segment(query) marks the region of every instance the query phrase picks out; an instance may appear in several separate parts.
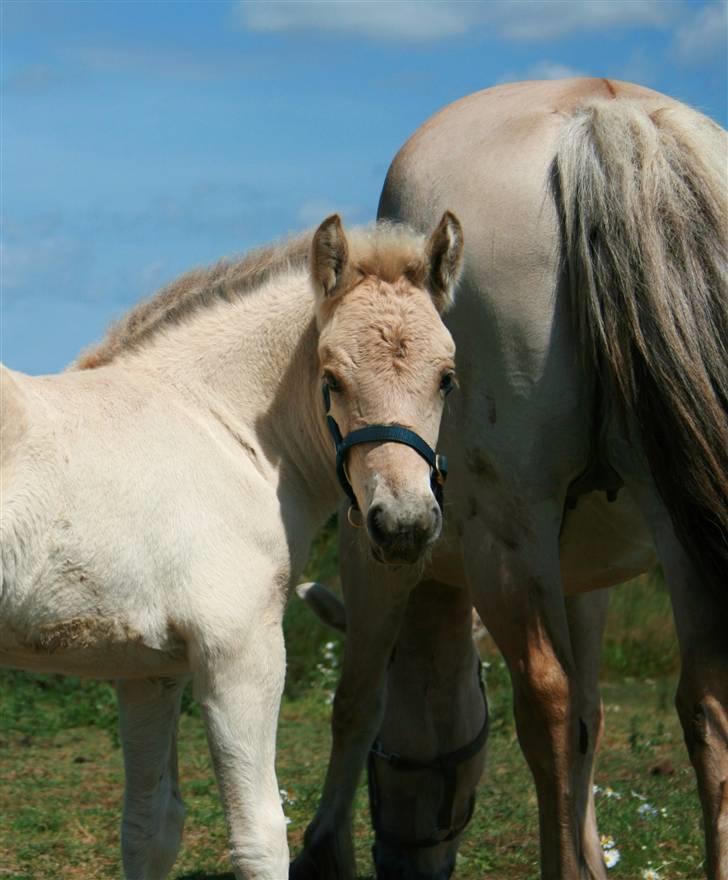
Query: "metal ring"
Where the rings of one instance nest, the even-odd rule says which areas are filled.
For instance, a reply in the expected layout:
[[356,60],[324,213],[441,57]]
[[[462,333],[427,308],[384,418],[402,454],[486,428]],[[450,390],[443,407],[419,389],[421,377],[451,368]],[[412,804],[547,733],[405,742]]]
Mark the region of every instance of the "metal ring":
[[[350,525],[355,528],[362,528],[364,524],[363,516],[361,512],[358,508],[353,505],[350,505],[347,512],[347,518]],[[354,514],[359,521],[358,522],[354,520]]]

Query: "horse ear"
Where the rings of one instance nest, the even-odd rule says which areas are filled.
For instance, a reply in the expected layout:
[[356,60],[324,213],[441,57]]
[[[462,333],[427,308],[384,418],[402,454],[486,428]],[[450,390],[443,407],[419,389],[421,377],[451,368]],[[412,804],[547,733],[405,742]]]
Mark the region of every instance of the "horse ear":
[[425,251],[425,258],[427,270],[427,285],[433,298],[435,305],[440,313],[446,311],[454,302],[455,289],[461,275],[463,250],[463,232],[460,222],[452,212],[446,211],[427,243]]
[[342,283],[346,277],[349,258],[349,248],[339,214],[333,214],[323,221],[314,234],[312,243],[310,264],[312,282],[317,297],[329,298],[337,295],[343,288]]
[[341,632],[346,632],[346,614],[345,607],[341,600],[318,582],[300,583],[296,588],[296,593],[314,612],[321,621],[331,627]]

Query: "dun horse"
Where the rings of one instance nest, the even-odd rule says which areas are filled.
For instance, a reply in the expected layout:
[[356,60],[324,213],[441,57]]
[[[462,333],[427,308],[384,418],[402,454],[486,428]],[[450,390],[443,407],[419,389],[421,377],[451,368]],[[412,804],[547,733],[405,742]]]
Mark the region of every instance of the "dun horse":
[[652,90],[613,81],[583,79],[498,86],[458,101],[427,121],[402,148],[388,172],[379,213],[425,229],[445,204],[458,213],[466,235],[466,265],[458,300],[447,321],[458,347],[459,393],[453,397],[440,434],[452,460],[445,533],[419,576],[374,565],[346,524],[342,574],[348,633],[342,675],[334,705],[332,755],[320,806],[292,874],[297,878],[353,879],[350,821],[355,782],[368,757],[377,878],[449,878],[483,764],[486,720],[470,634],[471,601],[496,641],[511,672],[518,737],[537,786],[543,879],[606,878],[594,812],[591,772],[603,722],[597,680],[606,595],[589,591],[628,579],[660,560],[670,589],[682,658],[677,705],[705,816],[706,871],[711,880],[728,879],[728,356],[726,132],[700,114]]
[[340,498],[330,430],[337,436],[339,473],[366,520],[378,557],[390,562],[414,562],[440,534],[440,472],[434,452],[445,395],[452,383],[454,345],[438,314],[451,304],[462,252],[460,223],[447,212],[429,239],[388,223],[346,236],[336,215],[323,222],[316,233],[180,279],[132,312],[70,370],[57,376],[31,377],[2,368],[2,584],[0,590],[0,663],[24,669],[117,679],[126,777],[122,830],[123,866],[127,880],[160,880],[170,871],[180,844],[184,812],[177,779],[176,728],[182,689],[190,675],[201,705],[228,826],[232,864],[240,880],[280,880],[288,874],[286,832],[274,770],[275,731],[286,662],[280,622],[289,585],[306,560],[311,537]]

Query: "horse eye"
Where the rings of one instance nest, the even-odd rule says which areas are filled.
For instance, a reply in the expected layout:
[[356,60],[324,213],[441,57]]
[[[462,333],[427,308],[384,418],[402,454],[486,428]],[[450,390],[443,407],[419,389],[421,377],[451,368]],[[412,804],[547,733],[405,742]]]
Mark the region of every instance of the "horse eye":
[[457,383],[455,373],[450,370],[442,375],[440,383],[440,389],[446,396],[457,387]]
[[323,376],[323,381],[328,387],[331,392],[338,392],[342,390],[341,384],[335,375],[330,372],[326,371]]

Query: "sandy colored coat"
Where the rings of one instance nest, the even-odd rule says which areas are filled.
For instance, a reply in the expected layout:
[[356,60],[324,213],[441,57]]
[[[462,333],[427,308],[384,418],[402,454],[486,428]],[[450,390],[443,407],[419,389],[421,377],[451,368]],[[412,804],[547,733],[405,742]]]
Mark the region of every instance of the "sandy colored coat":
[[[288,873],[288,850],[274,767],[275,730],[285,667],[281,620],[290,582],[305,562],[311,537],[340,498],[321,398],[321,381],[337,384],[331,407],[344,433],[371,422],[406,424],[435,446],[443,404],[442,382],[453,370],[454,345],[438,314],[450,303],[463,245],[456,218],[447,214],[429,239],[386,224],[347,237],[336,215],[323,223],[315,235],[183,278],[131,312],[71,370],[56,376],[30,377],[2,368],[2,489],[0,617],[0,663],[26,669],[117,679],[126,770],[122,839],[124,869],[127,880],[161,880],[171,868],[179,846],[184,812],[177,782],[175,737],[182,687],[190,674],[202,707],[229,830],[231,858],[238,879],[279,880]],[[375,504],[381,513],[380,543],[386,544],[388,522],[401,540],[416,529],[419,553],[440,534],[440,512],[431,491],[428,465],[411,449],[387,443],[356,447],[349,459],[352,482],[363,514]]]

